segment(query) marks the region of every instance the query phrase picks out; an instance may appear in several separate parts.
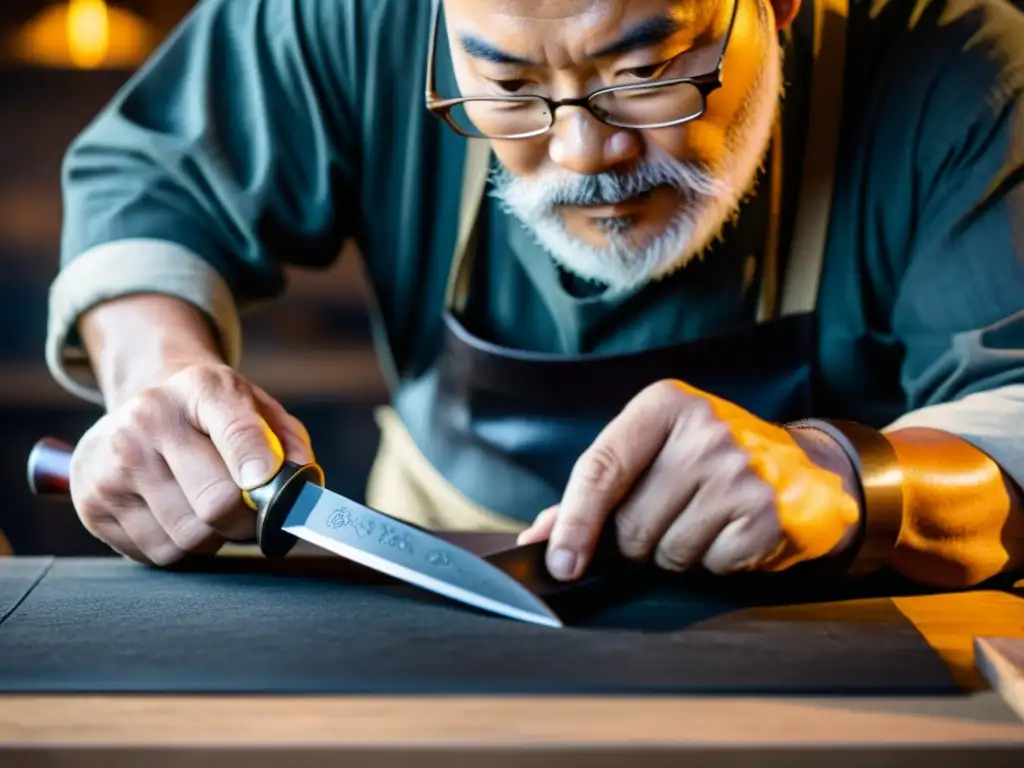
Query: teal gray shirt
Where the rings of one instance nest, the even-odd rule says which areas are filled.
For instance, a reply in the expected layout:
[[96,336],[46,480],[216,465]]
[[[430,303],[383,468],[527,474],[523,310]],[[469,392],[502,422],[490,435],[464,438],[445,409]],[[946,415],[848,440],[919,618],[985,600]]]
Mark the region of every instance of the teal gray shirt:
[[[72,328],[77,315],[103,297],[156,289],[190,300],[213,318],[229,358],[237,354],[237,310],[285,291],[282,265],[323,266],[335,260],[345,239],[356,239],[379,306],[380,338],[387,340],[399,376],[412,376],[431,362],[440,329],[440,314],[456,227],[465,141],[428,113],[422,104],[430,5],[424,0],[204,0],[69,149],[64,170],[66,212],[61,272],[52,289],[48,361],[59,381],[85,398],[99,399]],[[951,430],[987,450],[1019,480],[1024,479],[1024,450],[1016,441],[1024,431],[1024,15],[1005,0],[951,0],[913,3],[855,0],[850,12],[843,120],[834,200],[819,299],[820,337],[815,382],[822,415],[857,419],[875,425],[919,423]],[[722,332],[753,320],[757,291],[743,291],[743,263],[764,234],[763,200],[755,197],[707,258],[622,301],[580,303],[544,254],[526,245],[514,247],[516,224],[487,200],[484,245],[466,324],[477,334],[507,346],[548,351],[619,351]],[[809,2],[787,42],[786,134],[787,197],[795,195],[806,119]],[[442,34],[438,88],[444,94],[456,92]]]

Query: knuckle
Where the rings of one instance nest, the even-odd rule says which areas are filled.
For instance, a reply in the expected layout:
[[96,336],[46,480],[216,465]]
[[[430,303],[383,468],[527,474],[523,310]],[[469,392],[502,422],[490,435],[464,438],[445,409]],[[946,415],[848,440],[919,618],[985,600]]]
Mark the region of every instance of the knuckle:
[[215,527],[222,523],[239,504],[239,494],[238,489],[229,476],[223,478],[212,480],[193,492],[193,506],[196,517],[204,524]]
[[733,487],[743,486],[763,483],[751,466],[751,457],[747,451],[734,445],[722,447],[716,459],[714,465],[715,474],[721,482]]
[[110,462],[106,475],[122,476],[123,469],[136,469],[145,462],[145,451],[139,438],[139,433],[128,427],[112,430],[107,439],[107,450]]
[[597,445],[585,452],[578,461],[574,471],[581,482],[599,492],[608,492],[616,490],[622,483],[625,476],[624,463],[615,449],[607,445]]
[[187,370],[185,380],[190,390],[201,396],[208,397],[230,397],[244,394],[252,395],[252,388],[240,375],[229,366],[222,364],[203,363],[193,366]]
[[616,528],[619,547],[621,552],[630,557],[643,557],[647,555],[655,548],[656,540],[655,534],[651,527],[642,523],[630,515],[619,515],[616,520]]
[[738,472],[735,480],[731,483],[733,500],[733,506],[741,516],[768,511],[774,511],[777,506],[777,496],[775,488],[748,468]]
[[110,527],[110,515],[106,509],[93,498],[87,497],[74,500],[74,505],[78,516],[84,528],[92,535],[105,541],[108,539],[104,532]]
[[731,433],[726,424],[716,417],[715,411],[712,402],[706,398],[693,398],[687,408],[687,417],[692,421],[711,426],[713,434],[720,438],[725,437],[731,437]]
[[174,405],[170,396],[166,391],[160,388],[150,388],[139,393],[124,406],[125,421],[121,431],[135,431],[152,434],[158,432],[166,427],[174,412]]
[[673,414],[680,410],[686,397],[675,381],[671,380],[662,380],[647,386],[631,403],[632,414],[639,420],[645,423],[651,423],[665,418],[667,412]]
[[662,408],[676,406],[689,398],[679,382],[673,379],[662,379],[648,386],[644,392],[645,398],[653,404]]

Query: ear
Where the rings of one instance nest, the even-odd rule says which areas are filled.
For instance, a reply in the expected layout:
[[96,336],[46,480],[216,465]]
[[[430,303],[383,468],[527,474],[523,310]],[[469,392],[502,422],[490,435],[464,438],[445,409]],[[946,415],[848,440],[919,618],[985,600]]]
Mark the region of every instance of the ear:
[[776,26],[780,31],[790,25],[799,13],[802,4],[802,0],[769,0],[772,6],[776,20]]

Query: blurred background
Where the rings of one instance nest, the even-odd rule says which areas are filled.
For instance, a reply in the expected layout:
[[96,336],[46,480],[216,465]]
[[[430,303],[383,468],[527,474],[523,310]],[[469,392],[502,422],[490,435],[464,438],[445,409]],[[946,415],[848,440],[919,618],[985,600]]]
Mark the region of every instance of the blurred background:
[[[49,376],[43,359],[48,288],[57,271],[61,222],[60,167],[64,149],[195,3],[189,0],[0,0],[0,328],[0,487],[0,528],[16,553],[72,555],[110,552],[84,531],[69,504],[33,499],[26,484],[25,459],[38,437],[51,434],[73,443],[103,412],[65,393]],[[343,257],[329,273],[293,273],[286,298],[246,318],[244,372],[278,398],[307,426],[332,488],[360,500],[378,439],[371,408],[386,399],[383,381],[370,344],[364,285],[357,258]]]

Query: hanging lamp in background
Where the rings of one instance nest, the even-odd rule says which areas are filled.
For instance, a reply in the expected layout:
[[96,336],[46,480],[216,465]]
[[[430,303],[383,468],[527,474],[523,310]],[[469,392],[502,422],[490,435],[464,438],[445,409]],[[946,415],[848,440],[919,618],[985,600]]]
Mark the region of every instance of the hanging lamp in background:
[[50,5],[17,30],[8,46],[10,57],[21,63],[40,67],[70,69],[134,69],[144,62],[153,49],[156,37],[150,25],[142,18],[127,10],[110,6],[105,0],[70,0]]

